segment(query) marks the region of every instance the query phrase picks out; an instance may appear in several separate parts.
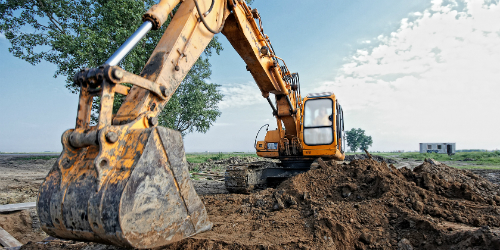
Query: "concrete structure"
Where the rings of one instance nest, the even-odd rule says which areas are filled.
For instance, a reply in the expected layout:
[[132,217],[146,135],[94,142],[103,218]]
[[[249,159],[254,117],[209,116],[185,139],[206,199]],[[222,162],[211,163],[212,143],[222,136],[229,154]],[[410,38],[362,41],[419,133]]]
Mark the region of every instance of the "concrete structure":
[[450,154],[455,154],[456,145],[455,144],[457,143],[420,143],[420,153],[430,153],[434,152],[435,153]]

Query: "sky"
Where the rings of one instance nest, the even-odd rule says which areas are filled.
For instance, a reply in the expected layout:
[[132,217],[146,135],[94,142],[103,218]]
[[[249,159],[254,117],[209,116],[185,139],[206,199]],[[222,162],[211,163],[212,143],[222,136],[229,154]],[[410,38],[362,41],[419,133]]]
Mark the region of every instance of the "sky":
[[[346,129],[361,128],[374,139],[371,151],[417,150],[420,142],[455,142],[458,149],[500,149],[500,119],[498,115],[500,86],[500,9],[498,0],[417,0],[407,1],[385,0],[322,0],[315,1],[255,0],[251,6],[258,9],[261,15],[265,33],[269,36],[277,55],[285,60],[290,70],[300,74],[302,94],[327,91],[333,91],[343,106]],[[78,97],[65,88],[64,77],[53,78],[56,67],[45,62],[34,66],[14,57],[8,52],[9,42],[0,34],[0,87],[0,113],[3,121],[0,125],[0,152],[61,151],[60,137],[65,130],[74,127]],[[223,35],[219,34],[224,49],[220,55],[211,56],[212,74],[210,81],[221,85],[220,90],[225,96],[219,107],[222,114],[207,133],[194,133],[184,136],[186,152],[252,152],[256,133],[263,124],[270,124],[270,130],[277,127],[269,107],[242,61]]]

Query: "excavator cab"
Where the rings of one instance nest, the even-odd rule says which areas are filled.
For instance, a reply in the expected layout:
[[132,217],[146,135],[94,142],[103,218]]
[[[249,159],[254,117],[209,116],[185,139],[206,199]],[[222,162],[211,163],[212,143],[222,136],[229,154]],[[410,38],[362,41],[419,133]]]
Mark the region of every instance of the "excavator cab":
[[315,99],[310,99],[306,101],[304,106],[303,139],[305,145],[310,146],[327,145],[331,145],[334,141],[334,134],[333,117],[334,113],[333,104],[333,100],[329,98],[319,98]]
[[[300,106],[302,107],[301,111],[300,130],[298,140],[301,143],[295,145],[296,149],[285,150],[283,147],[294,147],[288,143],[282,141],[287,141],[294,140],[287,137],[279,119],[278,129],[267,131],[264,141],[260,141],[256,142],[256,151],[258,156],[286,160],[299,157],[302,159],[308,158],[315,159],[320,157],[340,160],[344,160],[344,123],[342,107],[332,92],[325,92],[321,93],[316,93],[307,95]],[[291,152],[288,154],[282,152]]]
[[344,127],[343,111],[341,106],[335,96],[332,92],[325,92],[321,93],[308,94],[304,100],[302,127],[303,156],[313,156],[340,160],[344,160],[344,143],[343,139]]
[[271,162],[267,161],[236,165],[228,167],[225,174],[225,185],[227,190],[234,193],[247,193],[257,188],[275,186],[286,179],[310,170],[313,162],[319,158],[339,160],[344,160],[344,141],[343,136],[344,126],[343,111],[341,106],[333,93],[329,92],[310,94],[302,100],[299,98],[298,108],[294,114],[298,129],[298,137],[286,130],[286,121],[279,116],[279,111],[273,113],[277,116],[278,126],[276,130],[267,131],[264,141],[255,141],[256,154],[261,157],[279,159],[279,162]]

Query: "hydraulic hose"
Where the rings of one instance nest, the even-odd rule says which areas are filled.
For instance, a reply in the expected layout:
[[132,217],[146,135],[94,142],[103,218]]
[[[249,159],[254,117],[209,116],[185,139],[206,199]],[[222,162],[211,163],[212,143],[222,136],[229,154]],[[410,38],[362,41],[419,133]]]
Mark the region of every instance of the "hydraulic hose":
[[[214,34],[217,34],[221,32],[222,31],[223,25],[221,25],[220,29],[217,31],[212,30],[208,25],[206,22],[206,20],[204,18],[204,13],[203,15],[200,9],[197,1],[195,0],[193,0],[195,4],[197,10],[200,15],[200,19],[203,23],[207,30]],[[212,5],[209,10],[209,11],[206,12],[210,12],[212,7],[213,7],[214,1],[212,1]]]
[[269,124],[266,124],[264,125],[259,129],[257,134],[255,138],[254,144],[254,148],[256,148],[257,144],[256,142],[259,134],[262,129],[263,128],[267,126],[266,131],[267,133],[269,126]]
[[208,11],[203,14],[205,16],[206,16],[212,11],[214,4],[215,0],[212,0],[211,5]]

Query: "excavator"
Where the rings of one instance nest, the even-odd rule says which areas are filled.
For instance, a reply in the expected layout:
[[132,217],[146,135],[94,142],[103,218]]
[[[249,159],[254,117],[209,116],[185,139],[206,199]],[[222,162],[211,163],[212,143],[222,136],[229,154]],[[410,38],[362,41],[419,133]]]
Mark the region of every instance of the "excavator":
[[[301,98],[298,74],[289,71],[284,61],[276,55],[268,36],[264,34],[260,14],[256,9],[252,9],[242,0],[162,0],[143,15],[143,23],[127,41],[100,67],[83,69],[74,76],[74,83],[80,87],[79,101],[75,128],[65,131],[62,136],[63,150],[42,184],[37,199],[37,210],[42,229],[51,236],[66,239],[97,242],[129,248],[147,249],[160,247],[211,229],[207,212],[190,179],[181,133],[158,125],[158,115],[215,34],[222,33],[245,62],[264,98],[268,101],[277,122],[277,129],[268,131],[263,141],[254,142],[258,156],[279,159],[281,165],[268,167],[244,165],[230,167],[226,173],[226,187],[233,192],[246,191],[271,179],[290,176],[307,170],[318,157],[339,160],[344,159],[343,124],[343,111],[334,94],[330,92],[313,93]],[[174,10],[175,14],[139,76],[119,68],[120,62],[149,31],[159,29],[172,14]],[[96,96],[101,97],[97,122],[91,122],[92,104]],[[126,96],[117,113],[112,113],[115,92]]]

